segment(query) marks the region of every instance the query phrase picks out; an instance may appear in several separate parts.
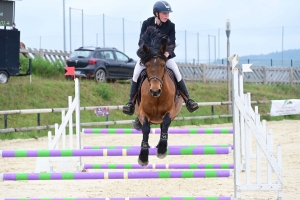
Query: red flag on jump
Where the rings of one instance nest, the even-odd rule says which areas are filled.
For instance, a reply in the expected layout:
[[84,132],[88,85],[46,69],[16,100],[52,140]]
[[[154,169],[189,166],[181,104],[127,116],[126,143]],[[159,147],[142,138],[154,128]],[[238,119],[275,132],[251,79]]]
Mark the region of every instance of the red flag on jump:
[[74,75],[74,80],[75,78],[75,67],[65,67],[66,71],[65,75]]

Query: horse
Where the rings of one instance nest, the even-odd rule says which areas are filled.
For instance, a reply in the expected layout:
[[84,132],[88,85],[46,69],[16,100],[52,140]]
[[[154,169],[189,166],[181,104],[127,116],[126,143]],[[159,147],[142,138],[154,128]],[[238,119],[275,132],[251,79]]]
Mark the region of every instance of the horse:
[[[26,47],[24,43],[22,42],[20,42],[20,49],[22,49],[26,50]],[[23,52],[21,53],[25,58],[29,58],[29,57],[28,53]]]
[[176,86],[166,69],[166,63],[167,59],[164,55],[165,51],[174,50],[176,44],[170,44],[168,37],[160,33],[156,28],[151,26],[146,31],[141,37],[140,42],[140,46],[137,53],[145,67],[147,76],[141,85],[140,94],[140,101],[137,102],[135,106],[135,112],[137,113],[137,117],[141,125],[143,136],[140,153],[138,159],[138,163],[142,166],[147,166],[149,162],[148,159],[150,146],[149,146],[148,142],[151,124],[160,124],[161,133],[160,135],[160,139],[157,146],[157,157],[162,159],[166,157],[167,151],[168,130],[171,123],[173,121],[180,111],[182,106],[183,100],[181,96],[177,95]]

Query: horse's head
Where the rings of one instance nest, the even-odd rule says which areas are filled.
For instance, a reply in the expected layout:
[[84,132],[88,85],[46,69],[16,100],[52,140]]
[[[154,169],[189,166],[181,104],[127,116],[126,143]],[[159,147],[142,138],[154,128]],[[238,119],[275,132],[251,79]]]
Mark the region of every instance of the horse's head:
[[166,61],[167,59],[164,54],[166,52],[173,52],[175,47],[175,43],[171,43],[168,36],[160,33],[159,30],[152,26],[149,26],[145,32],[141,37],[139,42],[140,46],[136,54],[140,57],[141,61],[147,69],[147,74],[148,80],[150,87],[150,92],[153,97],[159,97],[162,91],[162,87],[164,79]]
[[[147,73],[148,82],[150,87],[149,91],[153,97],[158,97],[161,95],[163,82],[164,82],[164,78],[166,63],[166,59],[164,55],[164,53],[166,50],[166,44],[162,44],[159,51],[150,58],[145,64],[146,69]],[[150,48],[145,45],[143,45],[143,50],[146,54],[150,52],[151,50]]]

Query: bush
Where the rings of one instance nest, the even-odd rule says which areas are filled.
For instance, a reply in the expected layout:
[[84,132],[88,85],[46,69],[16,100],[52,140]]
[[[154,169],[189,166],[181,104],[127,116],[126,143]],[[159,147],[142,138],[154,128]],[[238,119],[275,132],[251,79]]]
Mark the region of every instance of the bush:
[[[64,69],[64,65],[60,62],[59,61],[51,62],[40,57],[35,57],[37,58],[32,59],[32,74],[36,75],[36,76],[49,78],[50,77],[55,77],[64,75],[65,70]],[[29,68],[29,59],[22,56],[20,56],[20,62],[22,69],[22,73],[26,73]]]
[[109,100],[111,97],[111,92],[109,87],[108,84],[104,83],[101,83],[97,89],[96,89],[98,94],[105,100]]

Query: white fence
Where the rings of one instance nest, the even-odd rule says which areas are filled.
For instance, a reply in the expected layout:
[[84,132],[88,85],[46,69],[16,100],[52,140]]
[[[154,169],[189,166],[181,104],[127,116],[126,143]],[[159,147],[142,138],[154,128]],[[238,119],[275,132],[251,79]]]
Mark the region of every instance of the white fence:
[[[291,85],[296,84],[300,84],[300,68],[294,67],[274,67],[254,66],[250,68],[254,71],[250,74],[245,74],[244,81],[249,83],[266,84],[289,84]],[[227,82],[227,66],[211,66],[204,64],[197,65],[181,63],[177,63],[180,71],[182,75],[185,79],[204,82]]]
[[[59,142],[61,138],[62,144],[61,149],[67,149],[66,140],[66,128],[69,123],[69,132],[70,144],[69,149],[73,149],[73,122],[72,115],[75,110],[75,116],[76,124],[75,122],[76,130],[76,149],[81,149],[81,137],[80,130],[81,132],[80,121],[80,92],[79,83],[78,79],[75,79],[75,96],[73,102],[71,96],[68,97],[68,102],[69,106],[67,110],[68,110],[66,115],[64,109],[62,112],[62,120],[61,125],[55,124],[55,134],[53,140],[52,137],[51,131],[48,132],[48,148],[51,150],[59,148]],[[53,158],[42,158],[38,157],[36,165],[35,172],[53,171],[53,163],[57,163],[59,171],[73,171],[73,163],[76,163],[77,167],[77,171],[80,171],[81,165],[81,157]]]
[[20,53],[24,53],[31,58],[35,58],[38,57],[43,58],[51,62],[57,62],[57,61],[63,64],[65,64],[67,59],[71,52],[58,50],[37,49],[36,48],[30,49],[32,48],[29,48],[25,49],[20,49]]
[[[260,84],[289,84],[291,85],[296,84],[300,84],[300,67],[274,67],[256,66],[252,66],[253,73],[249,74],[244,77],[245,82],[255,83]],[[184,79],[205,82],[227,82],[227,67],[224,65],[215,65],[199,64],[181,63],[177,63]],[[30,58],[39,57],[46,59],[51,62],[58,61],[64,64],[67,58],[71,52],[65,51],[50,50],[44,49],[34,49],[29,48],[25,49],[20,49],[20,52],[29,54]]]
[[[234,140],[234,179],[235,193],[234,197],[241,200],[241,191],[267,191],[269,190],[278,191],[278,196],[277,200],[283,200],[282,183],[282,152],[280,144],[277,147],[277,157],[276,159],[273,153],[273,143],[271,131],[267,134],[266,127],[266,121],[260,122],[260,117],[257,106],[254,111],[251,106],[251,97],[250,93],[244,94],[243,87],[243,74],[239,75],[238,69],[233,69],[233,76],[233,118]],[[267,161],[265,166],[266,170],[263,170],[262,160],[264,159]],[[252,173],[256,174],[256,181],[254,182],[251,178]],[[243,183],[241,177],[245,171],[245,180]],[[255,165],[253,168],[251,159],[255,159]],[[274,182],[273,177],[273,171],[275,174],[277,181]],[[255,155],[253,152],[252,146],[256,147]],[[264,184],[262,180],[267,175],[267,179]],[[254,136],[254,141],[252,141],[252,136]]]

